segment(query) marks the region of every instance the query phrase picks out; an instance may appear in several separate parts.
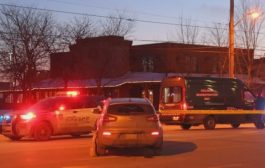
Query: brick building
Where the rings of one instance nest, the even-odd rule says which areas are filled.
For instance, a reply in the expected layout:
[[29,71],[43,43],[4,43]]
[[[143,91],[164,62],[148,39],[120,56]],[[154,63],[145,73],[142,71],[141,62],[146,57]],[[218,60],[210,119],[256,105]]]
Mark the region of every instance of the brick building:
[[121,76],[130,71],[129,60],[130,53],[130,49],[132,45],[132,42],[124,39],[123,37],[111,36],[104,36],[102,37],[97,37],[78,40],[77,39],[76,44],[70,46],[70,51],[68,52],[51,54],[51,70],[50,68],[52,78],[63,78],[78,79],[93,78],[104,77],[113,78]]
[[[131,65],[131,70],[138,72],[149,72],[172,73],[182,73],[183,75],[196,74],[218,74],[221,76],[228,73],[228,48],[224,47],[220,47],[199,45],[186,44],[168,43],[159,43],[157,44],[150,44],[144,45],[132,46],[131,53],[130,61]],[[246,67],[243,63],[243,57],[246,57],[246,50],[240,49],[236,49],[236,54],[235,58],[236,66],[236,73],[243,74],[247,72]],[[251,51],[252,57],[253,55],[253,51]]]

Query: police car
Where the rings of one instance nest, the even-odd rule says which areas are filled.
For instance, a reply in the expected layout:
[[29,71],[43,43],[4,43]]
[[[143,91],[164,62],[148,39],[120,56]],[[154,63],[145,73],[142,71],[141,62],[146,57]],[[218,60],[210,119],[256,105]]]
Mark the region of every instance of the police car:
[[8,113],[10,113],[11,110],[6,109],[4,110],[0,110],[0,135],[2,132],[2,123],[4,119],[7,120],[9,120],[10,119]]
[[67,135],[78,136],[89,133],[95,128],[95,123],[99,115],[99,106],[102,98],[98,96],[82,96],[59,96],[47,98],[40,101],[35,104],[26,110],[25,110],[11,114],[8,118],[3,120],[2,133],[5,136],[13,140],[19,140],[24,137],[32,137],[36,140],[48,140],[51,136],[56,135]]

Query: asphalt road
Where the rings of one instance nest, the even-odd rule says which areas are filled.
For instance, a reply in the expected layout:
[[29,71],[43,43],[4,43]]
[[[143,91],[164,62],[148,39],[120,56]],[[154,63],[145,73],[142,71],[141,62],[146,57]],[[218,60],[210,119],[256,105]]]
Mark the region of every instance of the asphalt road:
[[18,142],[11,141],[0,134],[0,168],[77,168],[149,168],[236,168],[265,168],[265,130],[258,130],[252,125],[244,125],[238,129],[233,129],[228,126],[218,126],[217,129],[209,131],[203,129],[203,127],[195,127],[190,130],[185,131],[181,130],[176,126],[164,126],[164,142],[163,151],[161,156],[153,156],[152,151],[147,149],[139,150],[125,150],[111,151],[108,156],[98,157],[93,157],[89,156],[89,150],[91,146],[92,136],[88,135],[80,138],[74,138],[66,136],[62,137],[54,137],[52,140],[44,142],[37,142],[30,139],[25,139]]

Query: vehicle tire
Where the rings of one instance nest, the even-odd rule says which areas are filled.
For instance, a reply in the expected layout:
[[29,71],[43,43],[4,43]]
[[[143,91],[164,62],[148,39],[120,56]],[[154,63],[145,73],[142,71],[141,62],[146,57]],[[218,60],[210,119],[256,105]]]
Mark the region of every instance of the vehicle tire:
[[156,156],[160,156],[162,153],[163,140],[159,145],[155,145],[153,148],[153,154]]
[[97,156],[102,156],[106,154],[106,152],[105,148],[96,142],[95,147],[95,151]]
[[209,116],[205,118],[203,124],[204,124],[204,128],[208,130],[212,130],[215,129],[216,123],[216,121],[214,117],[213,116]]
[[239,128],[240,124],[241,123],[233,123],[231,124],[232,128]]
[[182,124],[180,125],[183,130],[189,130],[190,129],[192,125],[190,124]]
[[264,129],[265,125],[264,127],[264,122],[262,121],[257,121],[254,123],[257,129]]
[[42,141],[49,140],[52,134],[52,130],[51,126],[47,123],[43,122],[40,123],[35,126],[34,132],[34,136],[33,134],[35,140]]
[[22,137],[20,136],[12,136],[7,138],[11,139],[10,140],[14,141],[18,141],[22,139]]
[[160,156],[162,153],[162,147],[159,148],[155,147],[154,149],[153,147],[153,152],[154,156]]
[[93,140],[91,141],[95,141],[92,143],[94,144],[93,149],[94,147],[95,155],[98,156],[102,156],[106,154],[106,150],[103,146],[99,144],[97,134],[96,132],[93,137]]

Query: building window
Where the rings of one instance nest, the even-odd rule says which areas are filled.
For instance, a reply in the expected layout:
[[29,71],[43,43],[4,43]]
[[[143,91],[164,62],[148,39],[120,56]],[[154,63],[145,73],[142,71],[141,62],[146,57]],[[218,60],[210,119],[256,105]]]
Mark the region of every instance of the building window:
[[154,61],[153,57],[149,56],[144,56],[142,59],[143,72],[153,72],[154,70]]

